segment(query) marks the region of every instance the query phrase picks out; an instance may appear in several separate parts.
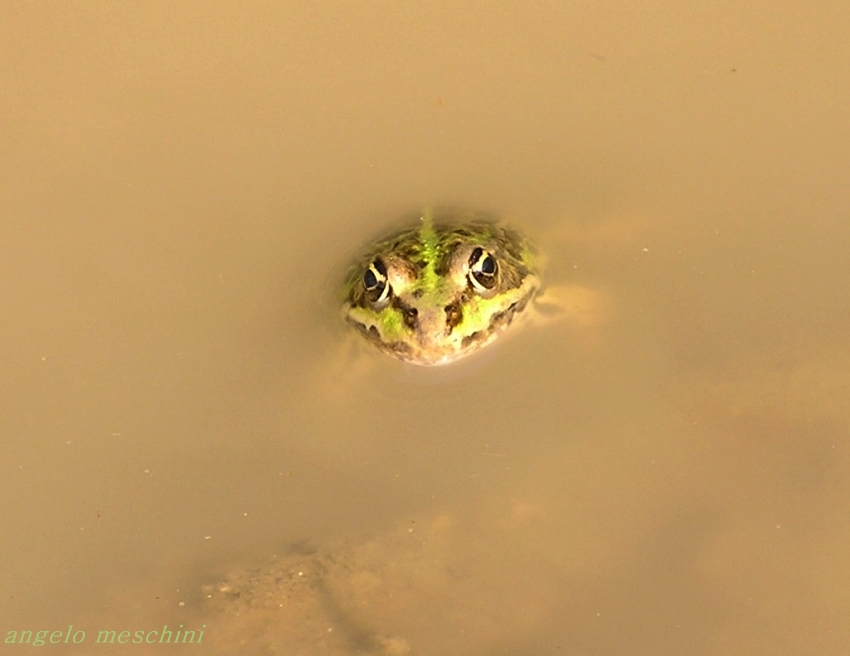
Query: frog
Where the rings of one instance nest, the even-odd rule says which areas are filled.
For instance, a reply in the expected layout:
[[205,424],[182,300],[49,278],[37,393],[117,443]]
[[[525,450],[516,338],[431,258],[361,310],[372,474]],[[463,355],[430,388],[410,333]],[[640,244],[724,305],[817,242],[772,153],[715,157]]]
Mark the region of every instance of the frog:
[[448,365],[476,353],[531,315],[540,323],[542,303],[557,311],[566,307],[563,295],[541,293],[545,256],[525,234],[494,215],[476,210],[433,210],[426,207],[413,221],[377,240],[362,251],[349,270],[341,289],[341,315],[346,324],[380,351],[410,364],[428,366]]

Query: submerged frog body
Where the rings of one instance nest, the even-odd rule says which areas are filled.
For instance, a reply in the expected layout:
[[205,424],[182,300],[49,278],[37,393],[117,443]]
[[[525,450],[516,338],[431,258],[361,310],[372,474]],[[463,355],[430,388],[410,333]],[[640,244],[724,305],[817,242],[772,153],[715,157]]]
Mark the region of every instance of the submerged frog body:
[[534,248],[523,235],[481,213],[465,212],[434,213],[425,211],[415,226],[400,231],[374,244],[363,253],[346,278],[342,311],[344,319],[370,342],[383,351],[405,361],[422,365],[446,364],[470,354],[489,344],[519,316],[526,313],[540,287],[539,258]]

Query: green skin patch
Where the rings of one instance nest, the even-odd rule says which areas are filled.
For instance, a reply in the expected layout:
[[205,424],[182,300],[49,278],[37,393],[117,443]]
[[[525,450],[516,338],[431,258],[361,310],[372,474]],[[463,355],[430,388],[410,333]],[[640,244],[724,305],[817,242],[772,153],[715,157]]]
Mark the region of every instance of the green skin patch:
[[471,212],[447,212],[435,214],[427,210],[422,215],[418,226],[397,232],[368,248],[351,269],[344,287],[343,318],[368,340],[383,351],[409,362],[426,365],[445,364],[474,352],[490,342],[524,312],[540,285],[537,269],[538,259],[533,248],[521,234],[497,223],[485,215]]

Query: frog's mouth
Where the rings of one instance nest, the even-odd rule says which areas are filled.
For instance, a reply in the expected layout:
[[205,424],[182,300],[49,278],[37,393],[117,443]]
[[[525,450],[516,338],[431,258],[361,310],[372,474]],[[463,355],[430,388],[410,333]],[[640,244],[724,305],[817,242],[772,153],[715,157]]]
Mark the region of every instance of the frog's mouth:
[[532,287],[527,293],[505,308],[489,316],[489,322],[470,332],[464,332],[460,329],[464,327],[461,305],[457,303],[451,303],[442,308],[423,309],[419,308],[406,308],[405,315],[410,318],[406,323],[411,331],[415,348],[410,342],[382,343],[376,331],[372,339],[382,348],[410,362],[425,365],[438,365],[451,363],[486,346],[513,322],[514,318],[521,314],[537,289]]

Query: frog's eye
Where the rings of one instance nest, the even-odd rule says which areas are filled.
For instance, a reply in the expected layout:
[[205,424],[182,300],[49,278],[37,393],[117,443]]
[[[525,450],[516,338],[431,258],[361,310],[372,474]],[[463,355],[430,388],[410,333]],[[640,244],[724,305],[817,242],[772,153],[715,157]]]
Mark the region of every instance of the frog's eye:
[[380,305],[386,302],[390,295],[391,289],[387,276],[387,270],[383,261],[379,258],[375,258],[365,271],[362,278],[367,300],[374,305]]
[[497,262],[494,256],[480,247],[476,247],[472,252],[469,259],[469,266],[468,277],[470,284],[477,293],[481,294],[485,294],[494,288],[497,282],[498,268]]

